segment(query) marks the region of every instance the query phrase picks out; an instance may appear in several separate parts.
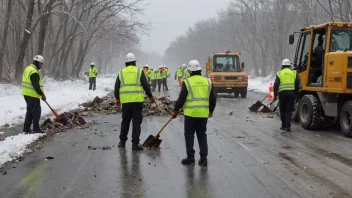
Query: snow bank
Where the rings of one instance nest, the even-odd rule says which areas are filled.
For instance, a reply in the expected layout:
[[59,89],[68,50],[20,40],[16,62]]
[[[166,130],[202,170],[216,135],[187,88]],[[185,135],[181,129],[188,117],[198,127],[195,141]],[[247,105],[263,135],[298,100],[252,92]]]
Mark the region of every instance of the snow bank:
[[0,167],[7,162],[14,160],[21,156],[25,153],[27,146],[41,137],[45,135],[43,134],[33,134],[27,135],[23,134],[19,134],[19,135],[8,137],[3,141],[0,142]]
[[265,77],[261,77],[249,78],[248,83],[248,90],[250,91],[264,93],[268,93],[269,91],[270,82],[274,84],[275,78],[274,80],[274,76],[270,76],[272,75]]
[[[49,78],[45,78],[43,83],[48,103],[59,113],[77,108],[79,104],[93,99],[97,96],[101,97],[104,96],[114,89],[114,85],[116,76],[98,76],[97,81],[97,91],[88,90],[89,86],[88,81],[80,80],[59,82]],[[7,124],[16,124],[23,123],[24,121],[26,110],[26,104],[19,86],[4,84],[0,84],[0,122],[0,126]],[[42,112],[42,116],[51,113],[51,111],[43,101],[41,101]]]

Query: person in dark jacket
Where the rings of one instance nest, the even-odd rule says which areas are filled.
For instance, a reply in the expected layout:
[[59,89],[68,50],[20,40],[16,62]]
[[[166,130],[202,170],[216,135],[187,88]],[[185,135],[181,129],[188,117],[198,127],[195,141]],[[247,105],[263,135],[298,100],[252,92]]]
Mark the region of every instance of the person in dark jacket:
[[[40,55],[36,55],[33,59],[33,63],[26,67],[23,73],[22,78],[21,90],[27,105],[26,112],[27,110],[23,130],[23,132],[28,134],[31,133],[46,133],[40,129],[39,121],[41,114],[40,97],[44,101],[47,99],[44,93],[42,77],[41,73],[39,72],[44,62],[44,58]],[[33,122],[33,131],[30,129]]]
[[208,152],[206,129],[208,118],[212,117],[216,104],[216,98],[213,86],[210,80],[206,78],[202,77],[201,73],[202,69],[198,61],[193,59],[189,64],[188,70],[191,76],[183,81],[180,94],[173,111],[172,116],[175,119],[180,109],[183,108],[185,117],[184,128],[184,132],[186,145],[187,157],[181,161],[182,164],[187,165],[194,164],[195,162],[194,154],[195,152],[193,148],[194,142],[194,135],[196,132],[200,150],[200,159],[198,163],[201,166],[207,166],[208,164],[207,160]]
[[119,148],[125,148],[131,120],[133,124],[132,135],[132,150],[143,150],[143,147],[139,144],[140,140],[141,128],[142,119],[143,119],[142,113],[144,98],[144,91],[152,103],[155,103],[155,97],[152,95],[149,84],[145,75],[142,68],[136,68],[136,59],[134,54],[129,53],[126,55],[126,59],[125,63],[126,67],[119,72],[116,80],[114,93],[116,100],[116,105],[119,106],[122,104],[122,119],[120,135],[120,141],[118,145]]
[[301,81],[299,76],[296,71],[291,69],[291,63],[289,59],[284,59],[282,62],[282,71],[277,72],[275,81],[274,86],[274,102],[279,97],[279,104],[281,121],[281,125],[280,130],[286,130],[287,132],[291,132],[291,124],[292,114],[294,107],[295,100],[299,91],[301,88]]

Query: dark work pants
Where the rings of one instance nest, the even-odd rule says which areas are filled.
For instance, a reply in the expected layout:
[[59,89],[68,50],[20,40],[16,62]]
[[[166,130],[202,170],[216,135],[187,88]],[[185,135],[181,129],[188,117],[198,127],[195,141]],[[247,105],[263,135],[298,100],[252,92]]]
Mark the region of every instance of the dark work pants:
[[26,111],[27,111],[26,114],[24,125],[23,132],[29,132],[31,127],[32,122],[33,124],[33,130],[36,131],[40,130],[39,122],[41,114],[41,109],[40,100],[41,99],[28,96],[24,96],[27,106]]
[[286,128],[290,128],[291,126],[291,122],[292,114],[294,107],[294,103],[296,95],[297,94],[293,91],[283,91],[279,93],[279,102],[280,114],[282,125],[282,127]]
[[158,88],[158,92],[160,92],[162,83],[162,79],[157,79]]
[[152,91],[154,92],[156,88],[157,82],[157,80],[155,79],[153,80],[152,81]]
[[196,133],[200,150],[200,155],[204,157],[206,157],[208,154],[207,136],[206,132],[207,128],[207,124],[208,118],[195,118],[187,116],[185,116],[184,131],[186,146],[186,151],[188,156],[194,156],[195,150],[193,149],[194,143],[194,134]]
[[92,86],[93,86],[93,90],[97,89],[96,88],[96,77],[93,77],[89,78],[89,90],[92,90]]
[[128,103],[122,104],[122,119],[120,136],[120,140],[123,141],[127,141],[128,137],[127,138],[128,134],[131,120],[132,120],[132,143],[135,144],[139,144],[140,141],[139,136],[140,138],[141,128],[141,124],[143,119],[142,112],[143,107],[143,103],[142,103],[136,102],[138,103]]
[[162,81],[163,87],[163,91],[166,89],[168,92],[167,79],[168,78],[163,78]]

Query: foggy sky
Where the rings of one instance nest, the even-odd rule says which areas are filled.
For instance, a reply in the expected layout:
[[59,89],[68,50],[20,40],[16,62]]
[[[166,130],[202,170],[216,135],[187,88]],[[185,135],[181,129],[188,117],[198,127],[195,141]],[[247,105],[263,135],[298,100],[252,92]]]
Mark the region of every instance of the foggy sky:
[[150,22],[152,26],[148,36],[143,36],[141,40],[141,46],[143,50],[150,51],[154,50],[162,54],[163,54],[170,42],[174,40],[178,36],[184,34],[188,28],[193,26],[195,22],[203,19],[207,19],[217,15],[217,13],[227,7],[230,0],[162,0],[149,0],[148,3],[150,3],[143,17],[143,21]]

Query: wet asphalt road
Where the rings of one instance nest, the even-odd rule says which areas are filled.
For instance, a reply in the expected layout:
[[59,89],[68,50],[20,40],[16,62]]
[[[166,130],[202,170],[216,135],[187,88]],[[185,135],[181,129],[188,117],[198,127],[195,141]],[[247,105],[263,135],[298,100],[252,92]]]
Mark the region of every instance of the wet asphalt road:
[[[86,119],[98,123],[87,129],[76,129],[57,135],[40,150],[27,156],[24,160],[15,164],[16,168],[7,168],[7,175],[0,175],[0,197],[35,197],[44,198],[53,197],[57,198],[66,197],[173,197],[281,197],[352,197],[352,140],[342,136],[336,128],[323,131],[306,131],[297,125],[292,126],[293,133],[283,135],[279,128],[280,123],[278,117],[249,113],[247,107],[262,96],[250,92],[247,99],[233,98],[228,95],[224,95],[219,99],[214,116],[208,123],[209,167],[189,166],[184,166],[179,163],[185,155],[185,151],[183,131],[183,116],[173,120],[161,135],[162,142],[160,150],[149,150],[132,152],[130,138],[126,149],[117,149],[120,127],[121,115],[97,116]],[[141,142],[145,140],[149,134],[155,134],[167,120],[167,117],[144,118],[142,129]],[[102,146],[110,146],[112,150],[101,150]],[[195,138],[195,150],[199,152],[197,141]],[[95,150],[89,150],[87,146],[99,147]],[[46,161],[46,156],[53,156],[54,159]],[[176,95],[178,91],[173,91],[172,94]],[[233,110],[233,116],[228,115]]]

